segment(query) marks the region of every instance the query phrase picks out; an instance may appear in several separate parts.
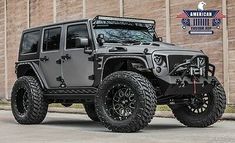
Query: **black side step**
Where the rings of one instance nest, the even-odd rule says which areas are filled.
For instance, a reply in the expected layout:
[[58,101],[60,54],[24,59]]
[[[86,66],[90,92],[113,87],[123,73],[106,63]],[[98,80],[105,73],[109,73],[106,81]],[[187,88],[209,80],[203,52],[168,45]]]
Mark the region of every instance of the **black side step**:
[[81,103],[94,102],[94,98],[97,92],[97,88],[89,88],[83,87],[85,88],[70,89],[66,88],[56,89],[49,89],[45,91],[44,90],[44,95],[50,102],[55,103],[67,103],[65,102],[72,103]]
[[51,102],[54,103],[92,103],[94,102],[95,94],[86,94],[88,95],[84,94],[44,94],[44,95],[46,98],[47,99]]

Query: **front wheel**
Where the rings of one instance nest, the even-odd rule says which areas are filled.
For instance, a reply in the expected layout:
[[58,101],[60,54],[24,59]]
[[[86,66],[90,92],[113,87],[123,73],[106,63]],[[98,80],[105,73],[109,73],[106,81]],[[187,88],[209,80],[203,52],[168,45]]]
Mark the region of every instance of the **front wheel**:
[[156,106],[155,95],[155,91],[150,82],[146,78],[141,75],[134,72],[124,71],[120,71],[113,73],[104,79],[101,85],[100,85],[98,93],[95,99],[96,112],[101,122],[109,129],[115,132],[135,132],[139,130],[144,128],[150,122],[154,115]]
[[221,117],[226,107],[226,98],[225,93],[223,88],[220,84],[216,86],[215,86],[211,93],[199,95],[193,95],[195,96],[191,98],[191,103],[187,105],[180,105],[170,106],[174,115],[180,122],[189,127],[206,127],[211,125],[218,121]]

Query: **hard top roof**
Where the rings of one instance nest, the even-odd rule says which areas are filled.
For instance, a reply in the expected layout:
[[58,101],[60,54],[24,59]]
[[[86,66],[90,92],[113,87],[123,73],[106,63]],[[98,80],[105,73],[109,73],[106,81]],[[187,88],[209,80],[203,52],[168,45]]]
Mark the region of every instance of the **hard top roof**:
[[62,22],[54,23],[46,25],[36,26],[38,27],[32,27],[24,30],[24,32],[32,31],[37,30],[48,27],[59,26],[60,25],[72,23],[81,22],[86,22],[90,20],[93,20],[91,19],[82,19],[80,20],[75,20]]

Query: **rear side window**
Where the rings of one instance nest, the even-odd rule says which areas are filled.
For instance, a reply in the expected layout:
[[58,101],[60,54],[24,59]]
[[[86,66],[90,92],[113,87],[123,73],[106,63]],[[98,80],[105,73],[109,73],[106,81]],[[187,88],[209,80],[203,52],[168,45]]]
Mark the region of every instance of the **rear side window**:
[[25,54],[36,53],[39,46],[40,35],[40,31],[32,31],[34,32],[29,32],[24,34],[23,37],[23,39],[21,47],[21,54]]
[[[76,36],[77,37],[79,37],[88,38],[88,34],[87,25],[85,24],[78,24],[80,25],[76,25],[68,26],[67,31],[66,49],[72,49],[76,48],[75,43]],[[82,48],[84,47],[80,47],[78,48]]]
[[60,44],[61,30],[60,26],[59,28],[46,29],[44,32],[43,45],[43,51],[48,51],[59,50]]

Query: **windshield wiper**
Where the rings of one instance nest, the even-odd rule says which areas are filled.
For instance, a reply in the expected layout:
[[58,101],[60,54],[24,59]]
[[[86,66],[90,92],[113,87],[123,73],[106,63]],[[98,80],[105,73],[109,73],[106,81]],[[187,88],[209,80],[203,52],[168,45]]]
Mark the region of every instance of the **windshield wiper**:
[[135,43],[140,42],[140,41],[128,39],[120,41],[123,43]]
[[128,44],[126,43],[135,44],[141,44],[141,41],[133,40],[128,39],[126,40],[122,40],[122,44]]
[[105,43],[121,43],[121,41],[115,40],[105,40]]
[[127,39],[128,40],[114,40],[110,39],[112,40],[105,40],[105,43],[119,43],[123,45],[132,44],[141,44],[141,42],[140,41]]

